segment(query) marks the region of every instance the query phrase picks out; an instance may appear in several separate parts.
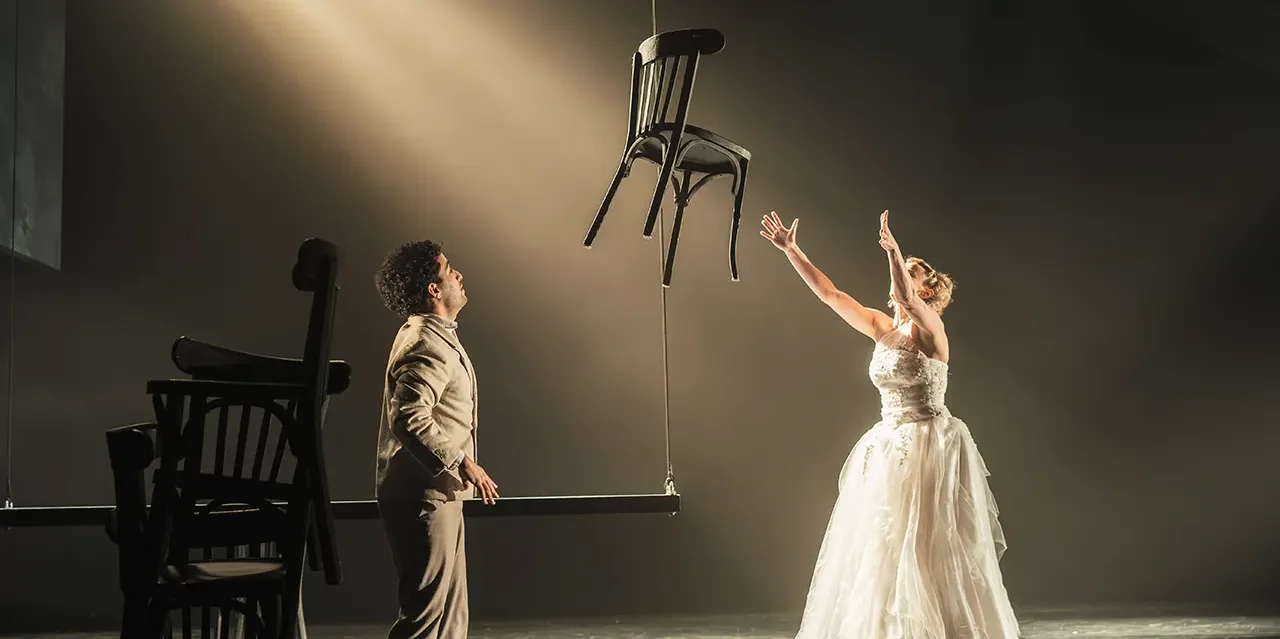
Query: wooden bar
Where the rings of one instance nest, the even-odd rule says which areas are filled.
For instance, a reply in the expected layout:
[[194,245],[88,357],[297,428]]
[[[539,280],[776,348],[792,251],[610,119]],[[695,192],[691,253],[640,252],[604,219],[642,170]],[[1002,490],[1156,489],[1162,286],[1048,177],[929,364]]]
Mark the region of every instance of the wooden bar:
[[[636,495],[550,496],[503,498],[491,506],[475,499],[468,500],[463,507],[466,517],[548,516],[630,514],[676,514],[680,511],[681,497],[677,494],[642,494]],[[51,506],[47,507],[28,507],[0,508],[0,528],[29,527],[107,525],[115,506]],[[332,501],[335,518],[341,520],[375,520],[379,517],[376,502],[372,500]]]

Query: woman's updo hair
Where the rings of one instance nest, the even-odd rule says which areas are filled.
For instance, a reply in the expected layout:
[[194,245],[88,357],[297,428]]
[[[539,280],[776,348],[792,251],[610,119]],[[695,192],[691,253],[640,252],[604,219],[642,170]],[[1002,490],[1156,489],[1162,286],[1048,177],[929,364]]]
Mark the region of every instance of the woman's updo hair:
[[910,271],[914,265],[922,269],[924,276],[920,285],[931,290],[934,294],[924,301],[935,311],[940,314],[948,307],[952,300],[955,287],[955,282],[948,274],[938,271],[922,259],[914,256],[905,260]]

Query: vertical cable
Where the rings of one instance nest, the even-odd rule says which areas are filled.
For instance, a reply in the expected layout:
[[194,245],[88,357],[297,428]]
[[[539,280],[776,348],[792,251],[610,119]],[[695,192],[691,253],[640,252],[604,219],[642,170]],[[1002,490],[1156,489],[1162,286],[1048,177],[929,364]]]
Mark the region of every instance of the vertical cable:
[[17,217],[16,198],[18,185],[16,178],[17,156],[16,150],[18,135],[18,39],[20,32],[18,14],[20,2],[15,2],[13,6],[14,14],[14,22],[13,137],[11,149],[14,167],[12,175],[10,209],[11,219],[10,250],[9,327],[7,361],[6,473],[6,481],[4,509],[14,508],[12,476],[13,396],[14,359],[16,311],[15,303],[16,293],[16,223]]
[[664,227],[665,215],[660,208],[658,217],[659,253],[659,280],[661,292],[662,324],[662,352],[663,374],[665,452],[667,471],[664,487],[667,494],[675,494],[674,477],[671,455],[670,410],[669,353],[667,292],[668,288],[662,281],[665,274],[665,234]]
[[[676,494],[675,482],[671,454],[669,356],[667,291],[668,287],[660,283],[662,319],[662,347],[664,410],[664,424],[666,471],[664,486],[665,493],[669,495]],[[665,234],[664,225],[665,215],[660,206],[658,219],[659,253],[659,283],[665,276]],[[651,9],[652,31],[655,37],[658,32],[657,27],[656,0],[651,0]],[[670,153],[675,149],[668,149]]]

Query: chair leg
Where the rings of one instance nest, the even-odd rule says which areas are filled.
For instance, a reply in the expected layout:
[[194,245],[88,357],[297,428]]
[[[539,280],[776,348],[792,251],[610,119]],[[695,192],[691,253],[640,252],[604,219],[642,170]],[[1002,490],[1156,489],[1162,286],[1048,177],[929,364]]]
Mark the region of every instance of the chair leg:
[[295,622],[296,626],[295,639],[307,639],[307,632],[303,606],[301,602],[302,600],[300,593],[299,598],[299,604],[296,608],[296,617]]
[[260,617],[264,628],[264,637],[276,637],[280,635],[281,609],[281,602],[279,597],[272,595],[260,599],[259,604],[261,613]]
[[651,238],[665,193],[666,187],[673,174],[681,143],[681,136],[676,134],[666,148],[663,165],[657,183],[651,205],[650,211],[643,232],[644,238]]
[[143,594],[131,594],[125,593],[121,629],[121,639],[131,639],[144,636],[148,621],[148,598]]
[[741,170],[735,189],[735,196],[734,207],[731,225],[729,254],[731,281],[738,282],[739,278],[736,256],[737,243],[739,234],[742,204],[743,203],[749,160],[743,159],[740,166]]
[[278,597],[272,593],[267,595],[247,598],[242,601],[244,607],[236,609],[239,622],[236,626],[236,631],[233,636],[237,639],[274,639],[277,635],[277,630],[272,621],[272,616],[275,612],[274,606],[278,606]]
[[212,636],[213,632],[213,618],[214,608],[210,606],[206,605],[200,607],[202,630],[202,637]]
[[601,204],[584,241],[584,246],[590,248],[602,224],[612,200],[615,196],[620,184],[627,172],[628,166],[627,159],[625,155]]
[[230,607],[224,605],[218,612],[217,632],[219,637],[229,638],[235,627],[238,635],[238,627],[243,615],[233,614],[234,610]]
[[274,636],[284,639],[297,639],[301,636],[305,637],[305,628],[302,624],[302,617],[300,608],[302,603],[301,590],[302,582],[301,567],[300,565],[296,574],[291,567],[290,574],[286,578],[278,600],[279,607],[276,612],[278,630]]
[[674,217],[665,263],[663,282],[664,287],[670,286],[678,241],[683,215],[689,200],[687,193],[688,189],[688,177],[687,173],[683,187],[677,187],[676,201],[677,207]]
[[[143,632],[132,636],[139,637],[145,637],[149,639],[165,636],[169,620],[169,613],[168,602],[161,597],[151,599],[148,603],[143,623],[133,627]],[[190,628],[184,633],[185,638],[191,636]]]

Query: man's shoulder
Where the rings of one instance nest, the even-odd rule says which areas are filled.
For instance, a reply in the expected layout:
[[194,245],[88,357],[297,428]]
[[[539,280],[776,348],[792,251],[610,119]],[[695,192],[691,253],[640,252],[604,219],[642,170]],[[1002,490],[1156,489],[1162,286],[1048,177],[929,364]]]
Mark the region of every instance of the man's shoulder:
[[406,323],[400,329],[395,340],[395,351],[402,356],[417,353],[428,353],[447,358],[455,350],[445,337],[432,327],[422,324],[414,324]]

